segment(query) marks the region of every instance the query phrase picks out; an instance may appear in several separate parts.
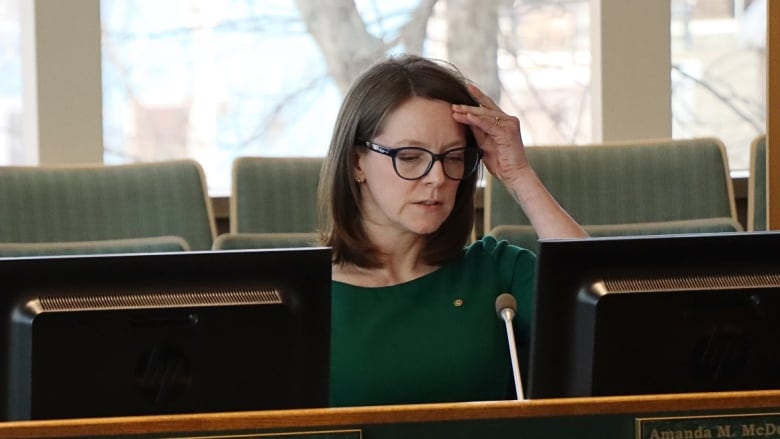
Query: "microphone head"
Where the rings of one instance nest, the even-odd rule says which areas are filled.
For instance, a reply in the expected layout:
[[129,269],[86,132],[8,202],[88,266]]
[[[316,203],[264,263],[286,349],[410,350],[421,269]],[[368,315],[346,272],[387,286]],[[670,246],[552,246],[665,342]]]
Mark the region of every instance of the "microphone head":
[[514,296],[508,293],[503,293],[498,296],[495,303],[497,315],[501,318],[503,318],[502,311],[509,309],[512,313],[511,315],[515,314],[517,306]]

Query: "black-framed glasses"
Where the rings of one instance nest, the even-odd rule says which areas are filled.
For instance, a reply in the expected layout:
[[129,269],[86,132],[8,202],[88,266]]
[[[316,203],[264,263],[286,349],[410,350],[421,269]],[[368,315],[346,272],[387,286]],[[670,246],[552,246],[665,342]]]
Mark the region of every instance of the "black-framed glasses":
[[476,148],[459,148],[451,149],[440,154],[436,154],[424,148],[418,147],[402,147],[393,149],[367,141],[363,145],[370,150],[391,157],[395,171],[400,178],[408,180],[416,180],[422,178],[430,172],[435,162],[440,161],[446,177],[453,180],[462,180],[470,176],[477,170],[479,162],[482,156],[482,151]]

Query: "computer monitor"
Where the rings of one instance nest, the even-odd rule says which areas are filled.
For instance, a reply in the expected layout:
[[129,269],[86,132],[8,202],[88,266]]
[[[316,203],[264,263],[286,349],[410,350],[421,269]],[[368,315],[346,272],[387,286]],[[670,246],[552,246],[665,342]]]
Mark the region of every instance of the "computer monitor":
[[0,367],[0,394],[5,398],[1,407],[4,420],[46,419],[325,407],[328,403],[331,263],[330,248],[303,248],[297,249],[251,250],[84,256],[20,258],[0,259],[0,331],[4,352]]
[[528,397],[537,398],[780,389],[780,234],[773,232],[752,232],[634,237],[597,238],[541,242],[538,258],[535,304],[532,326]]

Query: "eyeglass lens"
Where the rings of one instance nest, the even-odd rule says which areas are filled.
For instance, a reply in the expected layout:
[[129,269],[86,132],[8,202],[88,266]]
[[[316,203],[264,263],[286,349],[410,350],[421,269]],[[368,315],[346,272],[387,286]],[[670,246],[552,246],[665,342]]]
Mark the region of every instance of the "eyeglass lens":
[[[436,158],[432,152],[419,148],[398,148],[394,157],[394,164],[396,171],[402,178],[411,179],[417,179],[422,177],[428,173],[432,168]],[[456,149],[447,152],[437,158],[442,164],[445,175],[450,179],[459,180],[467,177],[473,173],[479,159],[479,153],[473,149]]]

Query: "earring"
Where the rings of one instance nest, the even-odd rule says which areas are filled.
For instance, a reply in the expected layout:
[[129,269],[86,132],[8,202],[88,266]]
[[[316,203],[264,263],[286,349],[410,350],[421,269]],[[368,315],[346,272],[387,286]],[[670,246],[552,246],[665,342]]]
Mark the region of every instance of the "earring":
[[355,180],[358,184],[360,184],[364,182],[365,180],[359,177],[356,177]]

